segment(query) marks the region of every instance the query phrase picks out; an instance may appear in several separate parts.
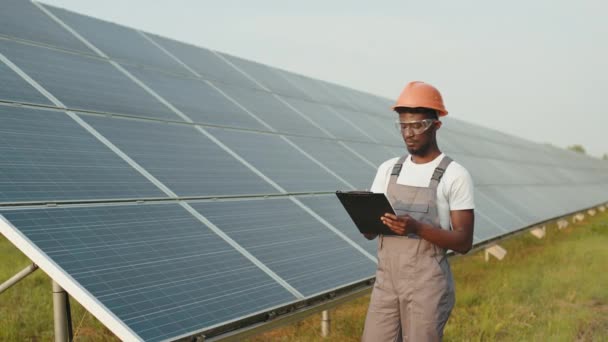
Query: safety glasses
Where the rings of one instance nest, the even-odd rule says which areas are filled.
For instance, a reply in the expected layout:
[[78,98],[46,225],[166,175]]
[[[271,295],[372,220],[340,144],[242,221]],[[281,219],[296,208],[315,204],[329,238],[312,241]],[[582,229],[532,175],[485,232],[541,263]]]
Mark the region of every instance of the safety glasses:
[[417,135],[421,134],[428,130],[436,120],[432,119],[424,119],[424,120],[404,122],[399,121],[395,122],[395,126],[403,133]]

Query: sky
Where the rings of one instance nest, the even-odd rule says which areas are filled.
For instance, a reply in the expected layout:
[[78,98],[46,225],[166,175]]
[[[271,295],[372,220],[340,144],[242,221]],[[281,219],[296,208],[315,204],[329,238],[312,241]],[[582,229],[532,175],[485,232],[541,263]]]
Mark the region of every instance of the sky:
[[559,0],[461,1],[317,0],[298,1],[290,0],[174,0],[170,1],[128,0],[43,0],[42,2],[149,32],[223,52],[394,99],[408,81],[421,80],[433,84],[441,91],[450,116],[532,140],[561,147],[580,143],[591,156],[599,157],[608,152],[608,100],[608,22],[605,18],[608,2],[596,0],[563,1]]

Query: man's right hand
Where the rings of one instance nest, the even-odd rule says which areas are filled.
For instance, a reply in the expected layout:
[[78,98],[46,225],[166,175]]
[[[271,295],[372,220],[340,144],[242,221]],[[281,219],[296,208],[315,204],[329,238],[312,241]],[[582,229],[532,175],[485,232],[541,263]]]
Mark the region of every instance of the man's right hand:
[[366,239],[371,240],[372,240],[377,237],[377,234],[371,233],[363,233],[363,235]]

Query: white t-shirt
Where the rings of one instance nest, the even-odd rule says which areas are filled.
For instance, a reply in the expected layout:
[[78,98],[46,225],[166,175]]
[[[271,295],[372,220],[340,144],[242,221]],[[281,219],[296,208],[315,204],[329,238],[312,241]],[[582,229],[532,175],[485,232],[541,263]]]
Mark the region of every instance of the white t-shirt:
[[[437,205],[440,223],[442,229],[450,229],[450,210],[459,210],[474,209],[474,195],[472,178],[466,169],[455,161],[452,161],[445,171],[437,189]],[[443,153],[429,163],[419,164],[412,162],[411,155],[407,157],[404,163],[400,174],[397,180],[397,184],[421,187],[428,187],[430,184],[430,180],[435,169],[444,157]],[[383,163],[379,167],[371,188],[371,192],[387,194],[387,190],[391,172],[395,163],[397,162],[399,158],[393,158]]]

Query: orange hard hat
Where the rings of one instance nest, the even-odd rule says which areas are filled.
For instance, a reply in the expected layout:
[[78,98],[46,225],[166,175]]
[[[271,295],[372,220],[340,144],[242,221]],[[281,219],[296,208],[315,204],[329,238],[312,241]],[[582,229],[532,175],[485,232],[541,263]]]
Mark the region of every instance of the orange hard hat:
[[392,108],[392,110],[402,107],[407,107],[414,108],[421,107],[433,109],[437,111],[439,116],[444,116],[448,114],[447,110],[445,108],[441,94],[433,85],[419,81],[414,81],[407,84],[401,93],[396,103]]

